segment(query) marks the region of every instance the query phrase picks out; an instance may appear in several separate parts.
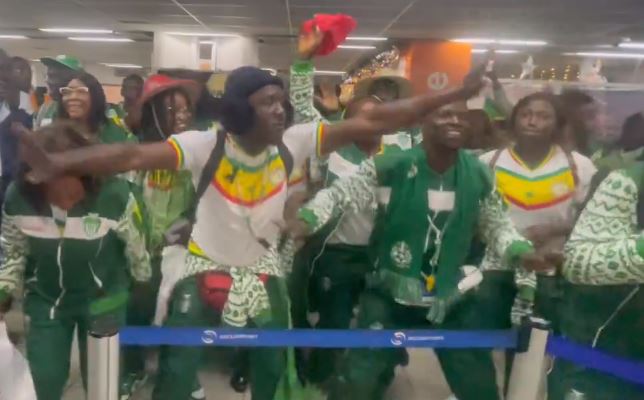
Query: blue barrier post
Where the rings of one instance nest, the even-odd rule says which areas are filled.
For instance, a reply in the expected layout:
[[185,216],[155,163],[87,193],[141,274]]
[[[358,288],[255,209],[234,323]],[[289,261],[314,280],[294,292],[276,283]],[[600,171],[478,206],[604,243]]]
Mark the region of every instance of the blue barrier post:
[[542,389],[545,381],[546,371],[545,353],[550,327],[550,323],[544,320],[537,318],[529,318],[522,327],[519,333],[517,351],[514,359],[507,392],[507,400],[537,400],[543,393]]

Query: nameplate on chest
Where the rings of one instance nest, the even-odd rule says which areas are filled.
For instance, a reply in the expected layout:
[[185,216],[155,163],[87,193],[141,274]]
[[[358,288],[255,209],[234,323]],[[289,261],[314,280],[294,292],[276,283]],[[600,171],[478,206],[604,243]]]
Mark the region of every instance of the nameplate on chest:
[[446,211],[450,211],[454,209],[455,201],[455,192],[451,191],[439,191],[431,189],[427,191],[428,204],[428,208],[433,211],[440,212]]

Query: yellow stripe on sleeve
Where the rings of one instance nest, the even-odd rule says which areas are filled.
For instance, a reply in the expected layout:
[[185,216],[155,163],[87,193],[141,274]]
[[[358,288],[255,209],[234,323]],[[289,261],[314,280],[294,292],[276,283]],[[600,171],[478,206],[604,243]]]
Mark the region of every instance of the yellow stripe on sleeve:
[[181,147],[174,139],[171,138],[167,140],[167,143],[172,147],[175,152],[177,158],[176,169],[176,170],[180,170],[184,165],[185,158],[184,155],[183,151]]

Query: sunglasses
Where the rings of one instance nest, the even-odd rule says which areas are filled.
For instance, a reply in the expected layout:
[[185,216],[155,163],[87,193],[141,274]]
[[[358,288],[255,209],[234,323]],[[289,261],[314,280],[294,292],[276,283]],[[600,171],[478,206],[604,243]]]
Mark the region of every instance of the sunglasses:
[[63,96],[65,96],[70,95],[74,93],[85,94],[89,93],[89,89],[90,88],[82,86],[84,87],[62,87],[59,89],[59,93]]

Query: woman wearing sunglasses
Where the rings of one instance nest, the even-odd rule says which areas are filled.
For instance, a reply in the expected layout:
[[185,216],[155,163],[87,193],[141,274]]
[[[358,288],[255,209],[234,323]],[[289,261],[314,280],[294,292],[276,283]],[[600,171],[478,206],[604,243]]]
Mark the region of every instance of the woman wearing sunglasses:
[[62,100],[59,104],[58,119],[74,121],[81,125],[85,131],[91,134],[99,141],[107,144],[135,140],[119,118],[107,118],[106,111],[108,106],[103,88],[94,76],[85,72],[80,72],[73,75],[72,79],[64,86],[58,89]]

